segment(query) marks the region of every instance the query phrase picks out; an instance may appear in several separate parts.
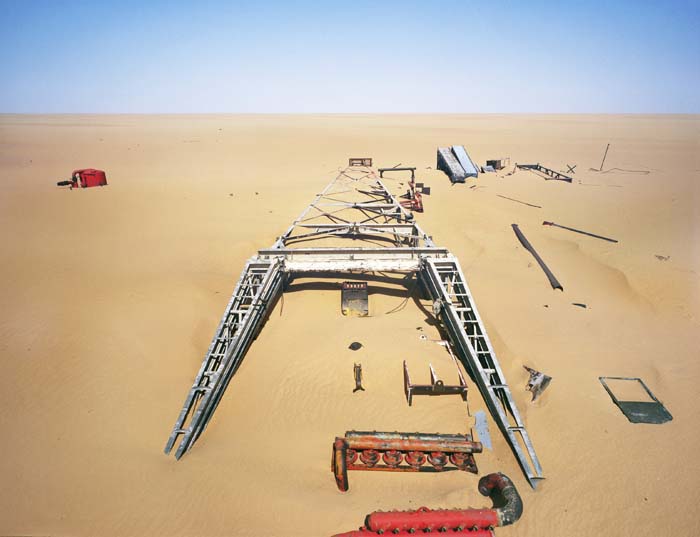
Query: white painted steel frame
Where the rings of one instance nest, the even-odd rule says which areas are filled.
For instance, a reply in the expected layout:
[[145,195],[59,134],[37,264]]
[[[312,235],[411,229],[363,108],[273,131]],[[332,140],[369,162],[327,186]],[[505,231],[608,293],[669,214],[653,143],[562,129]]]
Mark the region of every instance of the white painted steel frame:
[[[528,480],[533,487],[542,476],[542,470],[471,295],[457,259],[445,248],[437,247],[390,192],[372,168],[350,167],[342,171],[314,200],[270,248],[261,250],[247,264],[230,300],[165,448],[168,454],[179,440],[176,455],[178,459],[193,446],[210,420],[231,378],[263,325],[271,307],[282,292],[286,278],[297,273],[378,272],[416,272],[435,302],[438,314],[459,357],[472,374],[493,416],[512,448]],[[326,238],[354,240],[352,247],[296,247],[301,243],[316,241]],[[371,246],[355,246],[358,242]]]

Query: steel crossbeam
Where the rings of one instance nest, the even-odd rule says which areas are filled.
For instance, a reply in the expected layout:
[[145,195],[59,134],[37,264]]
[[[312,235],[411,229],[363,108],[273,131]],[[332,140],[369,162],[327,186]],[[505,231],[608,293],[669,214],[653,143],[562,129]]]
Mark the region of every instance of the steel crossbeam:
[[[209,422],[225,390],[249,347],[261,329],[275,301],[281,294],[286,280],[298,272],[313,275],[344,272],[376,273],[381,272],[416,273],[433,299],[438,318],[442,321],[460,358],[472,374],[493,416],[512,448],[532,487],[542,476],[542,470],[512,397],[457,260],[446,248],[436,246],[370,167],[350,166],[339,173],[276,241],[270,248],[262,249],[246,264],[165,447],[166,454],[179,442],[175,455],[178,459],[193,446]],[[301,243],[320,244],[325,241],[321,246],[297,246]]]

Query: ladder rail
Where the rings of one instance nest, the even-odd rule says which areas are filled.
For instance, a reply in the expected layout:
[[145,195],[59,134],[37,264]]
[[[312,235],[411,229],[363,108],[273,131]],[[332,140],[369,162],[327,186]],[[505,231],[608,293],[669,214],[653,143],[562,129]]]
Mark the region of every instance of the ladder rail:
[[273,273],[270,285],[266,290],[265,295],[260,298],[259,306],[253,314],[255,317],[244,327],[249,332],[238,340],[239,347],[235,352],[227,370],[221,374],[221,383],[213,394],[211,403],[203,413],[203,422],[195,434],[190,445],[194,444],[207,426],[219,404],[233,376],[236,372],[249,348],[259,333],[276,300],[282,293],[285,280],[285,275],[277,262],[271,269]]
[[[252,340],[251,334],[259,325],[262,317],[281,290],[282,273],[279,267],[279,260],[261,262],[254,257],[246,265],[223,315],[197,375],[171,433],[164,450],[168,455],[180,436],[184,435],[175,456],[179,459],[192,445],[200,435],[209,420],[212,401],[217,406],[223,390],[240,363]],[[188,427],[184,426],[189,417]],[[266,300],[261,303],[264,294]]]
[[241,294],[241,290],[248,275],[251,262],[250,259],[246,264],[226,307],[202,362],[202,364],[197,374],[183,406],[164,449],[165,454],[169,454],[177,438],[181,432],[184,424],[194,405],[199,394],[198,388],[202,386],[203,380],[215,371],[216,366],[212,367],[211,360],[212,356],[216,356],[221,353],[216,353],[218,349],[220,340],[224,331],[225,326],[231,315],[231,311]]
[[[538,480],[543,478],[541,466],[516,406],[485,329],[471,296],[466,281],[456,258],[436,260],[425,256],[422,266],[421,275],[432,298],[440,303],[440,318],[448,330],[458,352],[471,372],[494,419],[509,443],[528,481],[534,489]],[[468,322],[475,323],[471,337],[465,327]],[[469,309],[458,312],[453,300],[455,294],[460,307]],[[448,289],[454,290],[455,286],[462,287],[463,293],[450,293]],[[517,437],[515,433],[519,434],[527,452],[527,457]],[[460,314],[461,312],[470,318],[466,323]],[[441,275],[447,275],[448,282],[442,279]],[[510,425],[509,413],[515,426]],[[532,468],[527,460],[528,456],[532,464]],[[449,270],[439,270],[439,266]]]

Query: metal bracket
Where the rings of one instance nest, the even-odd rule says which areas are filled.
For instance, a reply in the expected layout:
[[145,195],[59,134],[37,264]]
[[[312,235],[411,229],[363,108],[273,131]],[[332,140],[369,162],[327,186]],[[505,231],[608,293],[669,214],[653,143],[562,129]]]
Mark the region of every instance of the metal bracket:
[[466,382],[459,368],[457,368],[460,381],[460,385],[446,385],[437,375],[431,363],[429,365],[431,379],[430,384],[412,384],[405,359],[403,363],[404,379],[404,389],[408,404],[412,407],[412,399],[413,395],[427,395],[432,396],[458,394],[466,401],[468,389]]

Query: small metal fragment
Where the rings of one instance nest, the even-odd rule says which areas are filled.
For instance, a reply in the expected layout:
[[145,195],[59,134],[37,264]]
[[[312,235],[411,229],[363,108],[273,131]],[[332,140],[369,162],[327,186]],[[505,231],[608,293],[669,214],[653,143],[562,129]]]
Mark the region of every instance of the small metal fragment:
[[371,167],[372,165],[372,158],[365,157],[361,157],[359,158],[349,158],[349,160],[348,165],[352,167],[355,166],[360,166]]
[[354,363],[354,371],[355,387],[353,393],[360,391],[366,391],[362,386],[362,366],[358,363]]
[[526,389],[532,393],[532,401],[535,401],[544,390],[548,386],[552,379],[551,377],[546,375],[527,366],[522,366],[530,373],[530,377],[526,386]]
[[341,307],[343,315],[348,316],[366,317],[369,313],[368,304],[368,287],[367,282],[343,282],[341,294]]
[[490,435],[489,431],[487,418],[486,413],[482,410],[475,412],[475,428],[477,432],[479,440],[486,449],[491,450],[493,449]]
[[350,344],[348,348],[351,350],[356,351],[363,347],[362,343],[358,342],[355,341]]

